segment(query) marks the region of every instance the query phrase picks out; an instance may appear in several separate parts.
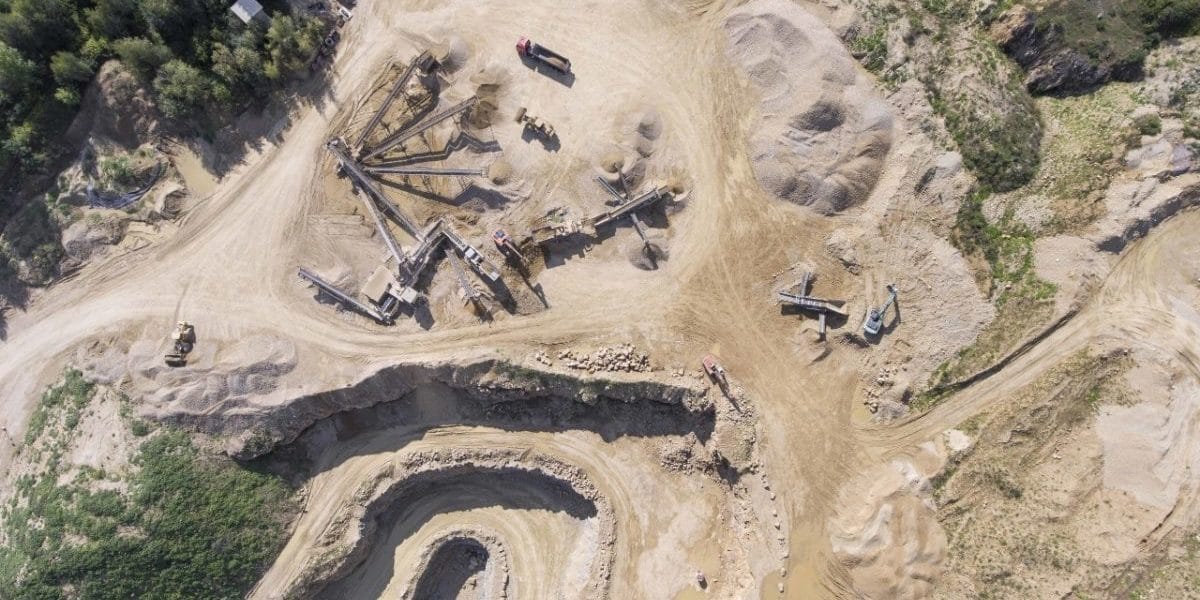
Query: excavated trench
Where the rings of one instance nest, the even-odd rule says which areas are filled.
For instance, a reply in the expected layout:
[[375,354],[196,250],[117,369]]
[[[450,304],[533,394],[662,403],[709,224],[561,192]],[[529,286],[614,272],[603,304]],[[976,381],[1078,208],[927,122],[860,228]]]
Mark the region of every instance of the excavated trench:
[[[712,436],[715,426],[715,411],[706,389],[688,380],[676,384],[647,380],[586,378],[535,369],[489,358],[472,362],[447,364],[415,363],[381,367],[352,386],[300,396],[263,406],[239,404],[197,407],[181,404],[163,406],[157,416],[162,421],[228,440],[226,451],[239,460],[257,459],[280,448],[286,455],[301,435],[328,426],[343,430],[338,436],[343,439],[375,426],[470,424],[487,425],[518,430],[559,431],[582,429],[594,431],[608,441],[624,436],[650,436],[693,433],[704,443]],[[440,388],[453,394],[438,406],[425,406],[411,400],[416,390]],[[372,412],[357,412],[369,408],[379,409]]]
[[[421,534],[440,531],[448,521],[457,529],[462,521],[485,524],[495,532],[491,545],[518,548],[516,561],[536,563],[541,580],[489,586],[494,597],[514,586],[514,597],[596,597],[604,595],[611,566],[614,520],[605,500],[580,470],[542,455],[530,460],[515,453],[424,453],[408,461],[415,473],[387,479],[368,503],[358,531],[347,531],[359,539],[345,560],[322,581],[314,581],[311,589],[323,588],[317,597],[329,599],[393,597],[397,572],[397,560],[408,543],[420,547]],[[436,553],[409,576],[416,576],[415,598],[430,598],[420,589],[459,589],[461,582],[456,580],[457,570]],[[483,549],[487,538],[459,533],[457,537]],[[509,564],[499,564],[490,580],[508,580]],[[572,573],[572,563],[585,567]]]
[[480,542],[471,538],[462,538],[449,541],[439,547],[417,581],[412,597],[433,600],[455,600],[469,587],[474,587],[474,580],[484,574],[490,557],[487,548]]
[[[455,597],[467,585],[480,597],[608,597],[619,530],[608,488],[624,484],[611,476],[601,485],[594,478],[595,464],[580,466],[581,455],[564,451],[561,444],[588,457],[604,454],[604,447],[627,438],[663,440],[691,445],[689,469],[725,486],[729,461],[720,455],[718,415],[706,389],[685,378],[680,383],[582,378],[490,360],[454,365],[399,365],[378,370],[355,386],[302,397],[256,414],[177,414],[173,418],[210,433],[250,426],[254,432],[230,450],[291,478],[308,494],[308,504],[285,551],[251,597],[377,598],[382,597]],[[458,532],[454,548],[434,542],[449,539],[447,532]],[[487,535],[464,533],[472,528],[489,531]],[[657,465],[661,458],[651,453],[646,458]]]

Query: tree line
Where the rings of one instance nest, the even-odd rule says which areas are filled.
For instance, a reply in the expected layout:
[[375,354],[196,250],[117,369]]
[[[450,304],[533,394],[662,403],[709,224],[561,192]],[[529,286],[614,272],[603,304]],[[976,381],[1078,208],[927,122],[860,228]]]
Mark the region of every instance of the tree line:
[[303,69],[321,42],[322,22],[310,17],[289,14],[283,0],[262,2],[272,16],[268,22],[244,24],[228,9],[234,0],[0,0],[0,177],[3,187],[13,191],[24,177],[43,169],[56,153],[54,144],[75,116],[84,89],[102,62],[115,57],[150,87],[163,114],[193,127],[210,126],[278,88]]

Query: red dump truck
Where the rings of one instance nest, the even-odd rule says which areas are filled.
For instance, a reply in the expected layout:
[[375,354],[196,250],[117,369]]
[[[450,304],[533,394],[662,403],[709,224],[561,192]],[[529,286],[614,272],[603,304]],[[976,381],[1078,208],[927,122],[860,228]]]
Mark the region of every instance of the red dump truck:
[[570,61],[565,57],[542,46],[525,37],[521,37],[517,43],[516,48],[519,54],[523,57],[530,57],[539,61],[551,67],[564,74],[570,73],[571,67]]

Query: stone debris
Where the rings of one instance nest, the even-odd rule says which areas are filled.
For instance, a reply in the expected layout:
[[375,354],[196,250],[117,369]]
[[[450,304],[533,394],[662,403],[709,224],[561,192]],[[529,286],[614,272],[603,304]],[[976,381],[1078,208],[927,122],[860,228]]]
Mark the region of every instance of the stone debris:
[[[561,351],[556,358],[565,366],[572,369],[585,370],[590,373],[603,372],[647,372],[652,370],[648,355],[638,350],[631,344],[623,344],[618,346],[608,347],[603,347],[589,354],[585,354],[570,350]],[[552,365],[551,361],[542,351],[534,359],[547,365]]]

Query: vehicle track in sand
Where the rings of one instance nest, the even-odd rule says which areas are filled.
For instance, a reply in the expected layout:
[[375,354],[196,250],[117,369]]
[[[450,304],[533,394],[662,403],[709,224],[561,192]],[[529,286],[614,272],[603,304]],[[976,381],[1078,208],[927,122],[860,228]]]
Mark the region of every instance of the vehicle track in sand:
[[1173,300],[1181,286],[1195,285],[1179,267],[1189,262],[1180,256],[1195,242],[1195,232],[1200,224],[1200,211],[1189,211],[1160,226],[1153,234],[1135,244],[1122,256],[1099,288],[1079,311],[1064,324],[997,373],[956,393],[930,410],[902,423],[862,427],[858,435],[880,455],[884,457],[915,445],[959,424],[994,403],[1028,385],[1056,365],[1061,359],[1102,340],[1137,340],[1181,361],[1200,380],[1200,363],[1196,349],[1200,343],[1200,323],[1194,311],[1183,311]]

